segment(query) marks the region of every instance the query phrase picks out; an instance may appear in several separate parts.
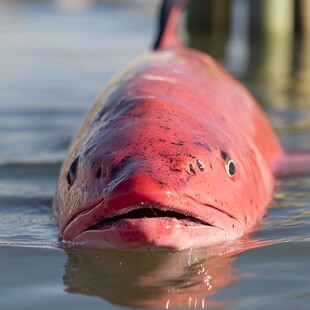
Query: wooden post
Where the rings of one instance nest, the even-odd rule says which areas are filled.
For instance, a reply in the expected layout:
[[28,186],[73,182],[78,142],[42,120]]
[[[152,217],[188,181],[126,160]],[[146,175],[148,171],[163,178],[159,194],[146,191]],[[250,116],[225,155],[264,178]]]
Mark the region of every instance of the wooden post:
[[[294,26],[294,0],[263,0],[263,5],[262,14],[263,30],[266,35],[271,37],[280,36],[290,36],[293,34]],[[307,2],[308,0],[304,0]]]
[[230,25],[230,4],[231,0],[213,0],[212,3],[212,9],[211,22],[211,26],[214,32],[221,33],[227,33]]
[[275,36],[271,37],[267,36],[264,40],[264,45],[262,57],[262,61],[258,78],[262,83],[267,95],[272,95],[272,97],[267,104],[280,109],[285,108],[292,105],[292,102],[289,96],[287,96],[286,92],[291,82],[291,74],[293,54],[293,36]]
[[308,0],[300,0],[300,13],[302,33],[305,35],[310,36],[310,1]]
[[225,45],[228,39],[230,19],[230,0],[196,0],[190,2],[187,17],[187,22],[189,33],[189,38],[190,40],[189,45],[193,47],[204,51],[212,55],[215,55],[220,58],[224,55],[225,49]]
[[310,107],[310,100],[309,102],[310,94],[310,87],[309,89],[310,81],[310,36],[302,36],[300,42],[298,42],[297,57],[297,69],[294,77],[293,78],[294,85],[294,89],[296,93],[295,100],[294,100],[297,106],[306,107]]

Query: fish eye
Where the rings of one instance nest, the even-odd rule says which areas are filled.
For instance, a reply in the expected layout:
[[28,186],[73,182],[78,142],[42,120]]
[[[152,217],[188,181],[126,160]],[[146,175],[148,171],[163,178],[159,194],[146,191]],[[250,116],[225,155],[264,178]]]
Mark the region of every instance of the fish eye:
[[225,169],[227,173],[230,178],[234,177],[235,173],[236,173],[236,169],[234,161],[231,158],[229,154],[225,151],[221,149],[221,155],[224,161],[225,165]]
[[69,169],[67,173],[66,179],[68,184],[71,186],[73,185],[76,179],[77,172],[77,168],[79,160],[79,155],[71,164]]
[[225,161],[225,168],[227,173],[229,177],[233,178],[236,172],[236,169],[234,161],[230,158],[227,158]]

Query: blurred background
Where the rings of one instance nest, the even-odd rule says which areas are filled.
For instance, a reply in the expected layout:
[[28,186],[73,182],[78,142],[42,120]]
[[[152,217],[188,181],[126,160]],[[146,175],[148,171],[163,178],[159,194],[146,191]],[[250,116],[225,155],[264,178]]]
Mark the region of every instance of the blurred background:
[[[0,78],[1,124],[8,122],[7,110],[16,107],[19,116],[23,118],[40,115],[46,111],[44,106],[48,105],[47,111],[58,117],[48,119],[53,129],[48,135],[58,134],[57,127],[67,139],[59,141],[60,147],[67,144],[81,119],[73,116],[83,115],[100,89],[111,75],[134,57],[148,50],[152,45],[157,29],[157,14],[160,4],[158,0],[145,1],[141,0],[124,1],[82,0],[10,0],[0,0],[0,64],[2,73]],[[309,140],[303,137],[310,127],[310,0],[192,0],[179,29],[188,45],[211,54],[236,77],[244,82],[270,115],[273,124],[280,134],[286,148],[309,148]],[[8,149],[2,148],[0,154],[9,154]],[[66,129],[62,127],[64,117],[68,118],[65,125]],[[72,101],[76,102],[73,112],[71,109]],[[35,123],[43,120],[36,117]],[[58,159],[63,157],[62,151]]]

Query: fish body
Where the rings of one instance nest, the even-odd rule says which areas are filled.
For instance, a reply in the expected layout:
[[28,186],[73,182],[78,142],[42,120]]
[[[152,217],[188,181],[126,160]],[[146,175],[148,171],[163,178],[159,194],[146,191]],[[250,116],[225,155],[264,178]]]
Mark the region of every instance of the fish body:
[[259,105],[246,89],[209,56],[203,53],[183,46],[174,34],[174,28],[180,12],[180,6],[171,7],[161,34],[154,50],[141,56],[118,73],[106,86],[87,116],[71,144],[68,155],[63,164],[53,205],[54,217],[63,240],[89,246],[104,248],[143,250],[166,248],[177,249],[206,246],[231,241],[250,231],[265,212],[272,199],[274,181],[273,168],[284,156],[283,150],[273,130]]

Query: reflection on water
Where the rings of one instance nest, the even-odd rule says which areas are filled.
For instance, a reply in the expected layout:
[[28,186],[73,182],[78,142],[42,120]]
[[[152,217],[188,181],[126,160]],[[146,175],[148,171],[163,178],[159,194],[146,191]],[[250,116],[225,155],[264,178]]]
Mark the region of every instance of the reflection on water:
[[65,269],[64,283],[68,292],[99,296],[113,303],[125,306],[154,307],[169,308],[179,306],[198,308],[227,305],[231,302],[219,302],[209,301],[209,297],[239,278],[231,264],[237,252],[231,253],[232,248],[219,247],[200,251],[162,252],[141,253],[137,252],[112,252],[87,249],[66,249],[68,260]]

